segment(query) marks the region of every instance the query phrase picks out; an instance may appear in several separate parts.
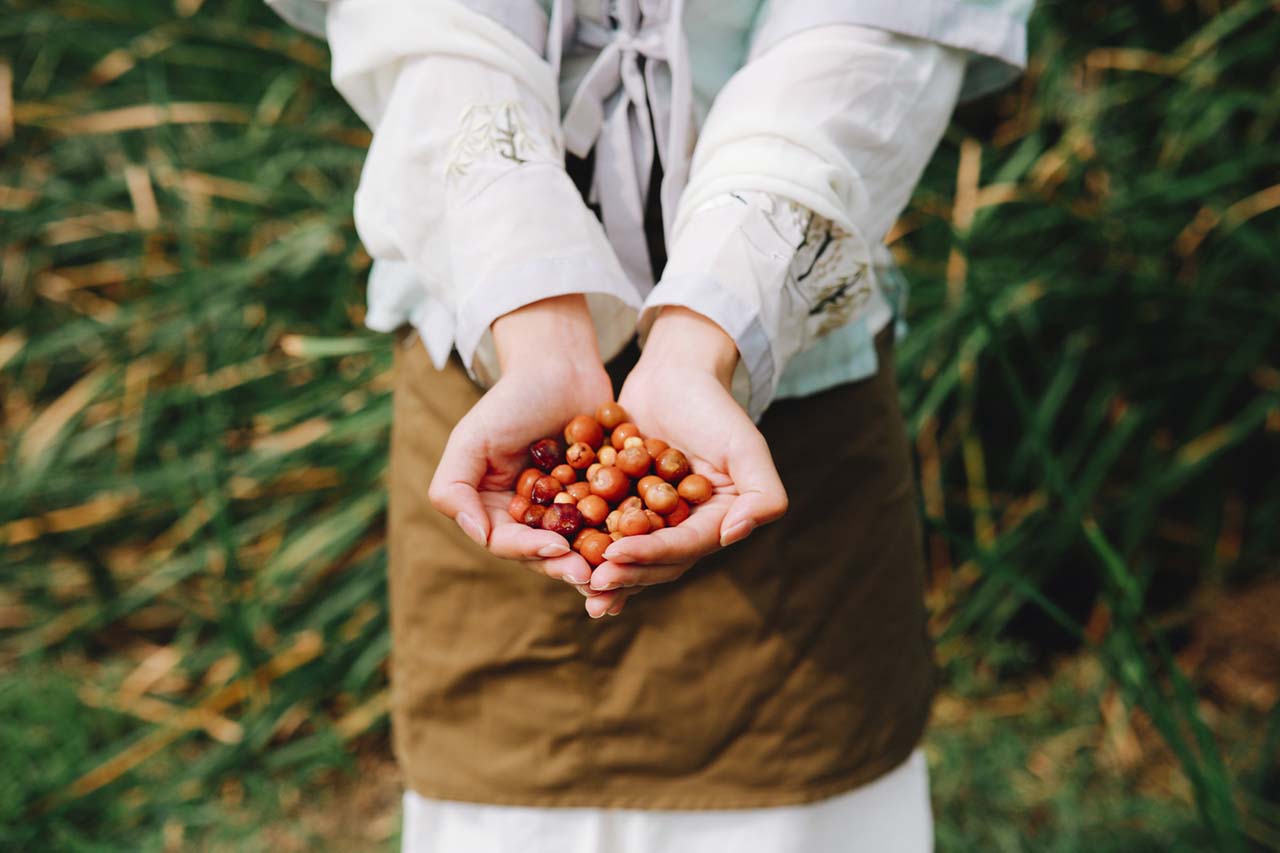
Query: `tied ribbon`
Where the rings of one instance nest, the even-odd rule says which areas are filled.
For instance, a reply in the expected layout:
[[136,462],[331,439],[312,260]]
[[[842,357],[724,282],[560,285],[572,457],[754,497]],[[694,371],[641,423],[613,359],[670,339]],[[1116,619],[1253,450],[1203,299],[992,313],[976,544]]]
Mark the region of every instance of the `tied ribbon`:
[[582,158],[595,146],[596,156],[590,200],[600,206],[604,229],[628,278],[642,295],[655,283],[644,233],[646,197],[655,157],[665,166],[660,196],[667,237],[688,172],[693,143],[692,84],[688,67],[688,52],[682,24],[685,0],[616,0],[611,6],[613,27],[584,16],[572,22],[571,0],[554,1],[548,50],[553,67],[558,69],[566,33],[571,29],[576,43],[599,51],[576,91],[562,122],[566,150]]

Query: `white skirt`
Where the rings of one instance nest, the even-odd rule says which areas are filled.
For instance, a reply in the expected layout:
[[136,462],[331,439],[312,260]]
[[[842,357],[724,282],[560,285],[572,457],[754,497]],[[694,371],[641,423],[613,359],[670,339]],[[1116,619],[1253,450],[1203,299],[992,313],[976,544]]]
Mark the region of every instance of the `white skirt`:
[[840,795],[806,805],[746,809],[698,811],[527,807],[480,804],[426,799],[409,790],[404,797],[403,853],[664,853],[845,853],[852,850],[879,853],[929,853],[934,847],[927,764],[919,748],[901,765],[873,782]]

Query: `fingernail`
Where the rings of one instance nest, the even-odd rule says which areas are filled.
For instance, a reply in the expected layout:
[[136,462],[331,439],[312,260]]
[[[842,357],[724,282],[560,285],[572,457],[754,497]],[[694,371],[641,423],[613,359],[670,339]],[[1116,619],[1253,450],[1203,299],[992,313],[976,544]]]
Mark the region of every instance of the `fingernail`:
[[626,554],[620,554],[612,555],[607,550],[604,556],[606,559],[616,564],[629,564],[634,562],[634,558]]
[[595,580],[597,579],[592,579],[591,584],[591,589],[594,591],[599,591],[601,592],[610,590],[616,588],[617,584],[611,584]]
[[586,573],[576,572],[566,572],[564,578],[567,582],[578,585],[586,585],[590,580],[590,575]]
[[589,609],[588,611],[589,616],[593,619],[599,619],[606,615],[603,611],[599,614],[592,613]]
[[745,538],[754,530],[755,523],[748,519],[738,522],[722,534],[720,542],[721,547],[726,547]]
[[570,549],[565,544],[549,543],[540,548],[537,552],[538,556],[545,558],[552,558],[562,556],[568,553]]
[[476,520],[466,513],[460,513],[456,518],[456,522],[466,535],[478,544],[482,546],[487,546],[487,538],[482,528]]
[[608,615],[613,616],[617,616],[621,611],[623,607],[623,603],[620,603],[611,608],[607,611]]

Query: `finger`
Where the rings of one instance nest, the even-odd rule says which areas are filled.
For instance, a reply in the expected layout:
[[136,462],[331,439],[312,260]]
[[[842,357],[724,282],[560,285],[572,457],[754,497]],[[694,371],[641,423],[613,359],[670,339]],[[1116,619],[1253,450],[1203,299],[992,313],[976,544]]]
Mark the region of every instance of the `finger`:
[[694,455],[689,457],[692,472],[704,476],[711,484],[715,493],[737,494],[733,482],[727,473],[717,468],[713,463],[698,456]]
[[644,587],[637,587],[637,588],[618,590],[619,598],[616,604],[610,608],[607,612],[610,616],[616,616],[621,613],[626,603],[632,598],[638,595],[644,591]]
[[509,559],[527,560],[561,556],[569,552],[570,548],[564,537],[553,532],[530,527],[514,520],[509,513],[508,509],[513,492],[481,491],[480,497],[490,523],[489,550],[497,556]]
[[428,496],[433,506],[443,514],[453,519],[468,536],[482,546],[486,544],[489,532],[489,519],[481,502],[477,487],[486,472],[487,464],[480,448],[474,447],[467,419],[465,418],[453,429],[429,486]]
[[588,584],[592,574],[591,568],[579,554],[570,552],[562,556],[540,560],[522,560],[523,565],[535,572],[554,580],[562,581],[576,586]]
[[537,573],[576,585],[587,585],[591,575],[591,568],[580,555],[573,553],[564,537],[553,532],[531,528],[512,519],[506,509],[510,499],[509,493],[481,492],[481,496],[492,526],[488,547],[495,556],[518,560]]
[[589,598],[584,604],[588,614],[595,620],[606,615],[618,615],[629,598],[640,593],[643,589],[635,588],[633,589],[622,589],[598,594]]
[[570,548],[564,537],[554,532],[532,528],[511,519],[504,509],[495,511],[490,507],[489,514],[491,529],[488,539],[488,548],[496,556],[507,559],[527,560],[560,557],[570,552]]
[[639,563],[643,564],[691,562],[720,548],[721,522],[735,498],[729,495],[717,495],[698,508],[681,524],[643,535],[622,538],[609,546],[605,553],[606,560],[617,563]]
[[720,525],[719,544],[723,547],[743,539],[756,528],[780,518],[788,508],[787,494],[775,467],[766,440],[758,432],[741,448],[736,448],[729,456],[729,474],[739,494],[731,503]]
[[662,564],[622,565],[607,561],[595,568],[590,578],[590,588],[599,591],[607,591],[625,587],[642,587],[676,580],[686,572],[692,563],[686,562]]

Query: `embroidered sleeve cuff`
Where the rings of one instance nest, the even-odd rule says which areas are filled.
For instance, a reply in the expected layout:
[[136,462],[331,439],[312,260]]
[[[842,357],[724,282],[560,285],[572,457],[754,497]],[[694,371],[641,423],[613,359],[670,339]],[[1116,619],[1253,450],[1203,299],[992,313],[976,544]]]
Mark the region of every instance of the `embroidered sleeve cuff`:
[[536,259],[501,270],[493,278],[474,289],[459,311],[455,346],[461,359],[474,380],[487,387],[499,378],[500,372],[490,327],[498,317],[537,301],[567,294],[585,294],[595,328],[602,360],[608,361],[623,349],[633,334],[640,301],[631,285],[616,267],[616,261],[592,255]]
[[733,389],[752,417],[758,419],[773,398],[777,380],[788,356],[788,341],[795,337],[782,331],[792,321],[785,293],[791,262],[803,236],[803,221],[778,207],[766,193],[728,193],[709,201],[685,220],[674,241],[661,283],[648,295],[640,328],[646,332],[661,305],[681,305],[710,318],[735,340],[741,357]]
[[[602,359],[608,359],[622,349],[633,332],[641,298],[620,267],[598,221],[584,203],[568,175],[559,164],[527,162],[490,179],[473,183],[480,188],[456,200],[447,221],[451,274],[466,285],[457,312],[456,349],[476,380],[489,385],[499,376],[489,328],[496,318],[535,301],[572,293],[586,294],[596,327]],[[452,185],[451,194],[464,186],[460,183]]]
[[700,206],[682,220],[663,279],[646,301],[639,328],[644,334],[662,305],[680,305],[710,318],[737,342],[740,358],[734,394],[757,420],[777,394],[778,384],[792,359],[832,332],[860,320],[882,327],[893,313],[879,288],[862,237],[797,203],[762,191],[723,193]]
[[740,358],[732,382],[732,393],[753,419],[758,421],[771,401],[776,383],[776,368],[768,334],[764,329],[757,311],[737,297],[714,273],[709,271],[699,274],[665,275],[646,300],[639,324],[641,338],[645,336],[661,308],[665,306],[681,306],[701,314],[716,323],[735,341]]

